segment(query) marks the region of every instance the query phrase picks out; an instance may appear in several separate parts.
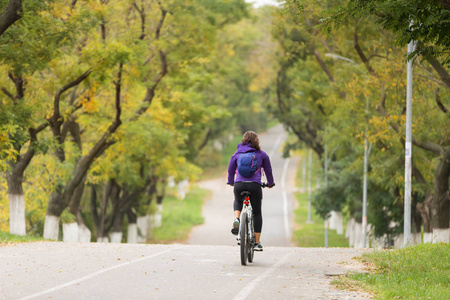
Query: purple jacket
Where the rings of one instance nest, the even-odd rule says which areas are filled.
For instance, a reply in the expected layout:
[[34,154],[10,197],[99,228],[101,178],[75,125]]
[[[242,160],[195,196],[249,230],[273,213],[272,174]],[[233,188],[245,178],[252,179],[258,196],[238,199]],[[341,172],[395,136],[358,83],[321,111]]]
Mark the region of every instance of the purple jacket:
[[[272,169],[269,157],[265,152],[261,150],[257,151],[253,148],[247,142],[244,146],[240,142],[237,147],[238,150],[232,155],[228,168],[228,180],[227,184],[232,185],[236,182],[245,181],[249,181],[256,182],[262,185],[261,178],[262,172],[261,168],[263,169],[268,182],[267,182],[269,186],[274,185],[274,181],[272,171]],[[258,161],[257,170],[253,176],[249,178],[242,177],[237,171],[237,161],[240,153],[250,152],[248,151],[254,151],[258,157]],[[236,179],[234,178],[236,174]]]

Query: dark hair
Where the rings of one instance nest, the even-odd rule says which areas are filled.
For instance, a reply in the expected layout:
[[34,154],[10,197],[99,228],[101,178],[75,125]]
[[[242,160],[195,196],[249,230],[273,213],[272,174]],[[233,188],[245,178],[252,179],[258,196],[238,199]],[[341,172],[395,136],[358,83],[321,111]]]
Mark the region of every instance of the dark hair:
[[242,145],[249,143],[253,149],[254,148],[256,150],[261,150],[259,143],[259,139],[256,133],[252,131],[247,131],[243,136],[242,141]]

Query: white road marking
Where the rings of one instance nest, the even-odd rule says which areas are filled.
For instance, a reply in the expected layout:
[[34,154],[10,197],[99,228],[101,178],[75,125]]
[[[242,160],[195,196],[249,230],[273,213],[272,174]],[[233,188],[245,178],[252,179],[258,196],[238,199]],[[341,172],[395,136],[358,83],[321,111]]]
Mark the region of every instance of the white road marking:
[[281,181],[282,194],[283,202],[283,212],[284,222],[285,234],[287,245],[290,245],[290,236],[289,225],[288,204],[288,199],[286,189],[286,179],[290,158],[286,158],[284,164],[283,171]]
[[247,284],[233,299],[234,300],[242,300],[247,298],[250,294],[256,287],[261,282],[268,277],[282,265],[285,263],[288,258],[292,255],[293,251],[288,253],[281,259],[256,278]]
[[277,139],[272,148],[269,154],[269,157],[272,157],[278,149],[283,139],[283,135],[279,134]]
[[[283,202],[283,212],[285,235],[287,245],[290,245],[290,235],[289,226],[288,203],[288,199],[286,189],[286,178],[290,159],[288,158],[284,160],[284,162],[283,171],[281,179],[282,196]],[[273,156],[281,144],[284,139],[284,135],[278,135],[278,137],[271,150],[269,157],[273,157]]]
[[30,299],[42,296],[49,293],[62,289],[69,286],[74,285],[81,282],[89,279],[99,275],[113,270],[119,268],[132,264],[153,258],[167,253],[177,249],[177,248],[173,249],[169,249],[164,251],[159,252],[149,256],[143,257],[127,262],[117,265],[104,269],[95,272],[75,280],[70,281],[66,283],[48,289],[35,294],[30,295],[19,299],[20,300]]

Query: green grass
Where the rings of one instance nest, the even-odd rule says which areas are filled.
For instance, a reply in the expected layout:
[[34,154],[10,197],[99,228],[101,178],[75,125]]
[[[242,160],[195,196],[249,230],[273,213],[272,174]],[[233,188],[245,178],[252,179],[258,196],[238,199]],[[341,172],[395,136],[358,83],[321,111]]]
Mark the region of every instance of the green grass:
[[229,162],[231,157],[237,150],[237,146],[243,137],[239,135],[233,138],[233,140],[229,141],[227,145],[217,157],[217,165],[212,166],[204,168],[202,173],[199,180],[208,180],[212,178],[224,177],[226,178],[227,171]]
[[193,226],[201,224],[205,221],[202,216],[202,206],[205,200],[209,195],[210,191],[197,187],[193,187],[186,195],[185,199],[181,200],[173,196],[164,197],[162,217],[162,227],[154,229],[152,243],[168,243],[185,241],[189,236],[189,234]]
[[12,234],[2,231],[0,231],[0,245],[11,243],[21,243],[30,242],[43,241],[44,239],[40,237],[30,236],[21,236]]
[[[293,235],[293,240],[297,247],[324,247],[325,243],[325,239],[324,220],[317,215],[313,207],[312,208],[312,223],[307,223],[308,207],[308,193],[296,193],[297,207],[294,213],[295,215],[295,229]],[[328,247],[348,247],[348,242],[344,235],[338,235],[335,230],[328,230]]]
[[363,289],[374,293],[376,299],[450,299],[450,244],[423,244],[398,250],[388,250],[375,252],[364,255],[358,259],[370,267],[371,273],[367,274],[354,274],[333,282],[339,286],[348,288],[357,285]]

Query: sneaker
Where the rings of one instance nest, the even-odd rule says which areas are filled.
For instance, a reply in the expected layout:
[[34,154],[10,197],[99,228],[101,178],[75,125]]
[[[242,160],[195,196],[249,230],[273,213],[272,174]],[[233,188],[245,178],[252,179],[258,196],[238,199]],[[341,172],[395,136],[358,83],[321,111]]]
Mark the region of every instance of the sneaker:
[[253,248],[254,251],[263,251],[263,245],[262,247],[261,243],[256,243]]
[[239,230],[240,220],[237,218],[236,218],[233,223],[233,228],[232,226],[231,233],[234,235],[238,235]]

